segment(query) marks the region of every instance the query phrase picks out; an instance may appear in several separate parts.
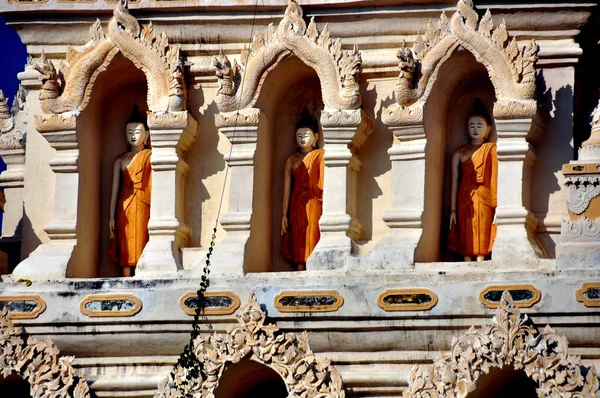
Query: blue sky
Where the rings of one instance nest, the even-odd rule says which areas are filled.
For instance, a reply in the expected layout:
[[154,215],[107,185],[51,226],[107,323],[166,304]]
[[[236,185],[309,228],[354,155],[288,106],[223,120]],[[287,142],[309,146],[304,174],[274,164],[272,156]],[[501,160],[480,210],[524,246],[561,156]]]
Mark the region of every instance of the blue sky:
[[17,74],[23,70],[27,59],[26,49],[16,32],[5,24],[5,20],[0,15],[0,88],[9,99],[9,104],[12,104],[12,99],[16,92],[18,85]]

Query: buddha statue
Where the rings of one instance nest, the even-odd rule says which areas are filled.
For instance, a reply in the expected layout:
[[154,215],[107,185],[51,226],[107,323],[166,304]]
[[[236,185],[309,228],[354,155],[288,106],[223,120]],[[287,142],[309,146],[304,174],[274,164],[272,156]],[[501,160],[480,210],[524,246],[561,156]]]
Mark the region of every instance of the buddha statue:
[[449,249],[463,256],[465,261],[472,261],[474,257],[479,261],[483,261],[486,255],[491,253],[496,231],[495,212],[497,200],[497,177],[498,163],[495,143],[486,141],[492,129],[492,121],[486,109],[480,99],[476,99],[473,109],[468,118],[467,127],[471,143],[459,147],[454,153],[452,159],[451,203]]
[[307,108],[305,108],[301,119],[295,127],[295,136],[298,149],[288,156],[285,163],[284,174],[283,206],[281,226],[281,233],[284,238],[283,245],[283,257],[295,264],[298,270],[305,270],[306,262],[320,238],[319,221],[322,211],[324,168],[324,150],[316,148],[318,140],[318,123],[309,113]]
[[145,124],[145,119],[135,105],[130,121],[126,122],[125,131],[130,150],[119,155],[114,162],[110,208],[109,234],[111,240],[109,253],[111,260],[119,263],[123,271],[123,276],[132,276],[132,270],[136,265],[149,238],[148,231],[148,223],[150,215],[152,168],[150,163],[151,149],[147,147],[149,132]]

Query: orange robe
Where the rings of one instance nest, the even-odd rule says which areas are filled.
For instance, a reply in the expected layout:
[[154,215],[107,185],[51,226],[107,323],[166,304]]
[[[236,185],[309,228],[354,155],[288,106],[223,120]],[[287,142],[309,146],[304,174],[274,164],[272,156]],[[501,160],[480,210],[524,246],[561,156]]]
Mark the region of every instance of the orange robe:
[[130,267],[136,265],[148,240],[148,223],[150,216],[151,184],[151,165],[150,161],[151,149],[144,149],[135,155],[128,167],[122,171],[122,181],[117,208],[117,216],[115,236],[111,243],[110,254],[111,260],[118,262],[122,267]]
[[487,142],[477,149],[469,159],[461,162],[461,175],[457,200],[457,224],[453,224],[451,230],[449,238],[449,249],[463,256],[479,256],[491,253],[496,232],[496,226],[493,221],[497,204],[497,163],[496,144]]
[[297,167],[292,172],[292,189],[290,201],[289,222],[289,230],[284,236],[283,252],[284,258],[288,259],[295,263],[305,263],[320,239],[319,220],[322,213],[324,166],[324,149],[315,149],[308,153]]

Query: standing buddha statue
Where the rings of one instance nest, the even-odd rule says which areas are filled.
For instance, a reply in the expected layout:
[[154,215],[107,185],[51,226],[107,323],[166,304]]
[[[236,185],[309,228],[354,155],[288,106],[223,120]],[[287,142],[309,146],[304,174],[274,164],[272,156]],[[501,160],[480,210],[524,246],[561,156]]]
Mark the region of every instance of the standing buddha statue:
[[459,147],[454,153],[452,159],[451,202],[449,248],[463,257],[465,261],[470,261],[475,257],[477,261],[483,261],[486,255],[491,253],[496,231],[495,213],[497,202],[497,177],[498,163],[495,143],[486,141],[492,129],[492,121],[486,109],[480,99],[476,99],[472,112],[469,116],[467,125],[470,143]]
[[302,117],[295,127],[295,136],[297,144],[297,150],[290,154],[285,162],[284,177],[283,206],[281,226],[281,233],[284,237],[283,248],[283,256],[294,263],[298,270],[305,270],[306,262],[320,238],[319,221],[322,211],[324,166],[324,150],[316,148],[318,140],[318,122],[308,113],[308,109],[304,108]]
[[148,231],[148,223],[150,215],[152,168],[150,163],[151,149],[147,147],[149,132],[144,119],[136,105],[130,119],[126,125],[125,131],[130,150],[119,155],[114,162],[110,208],[109,232],[111,240],[109,255],[112,260],[119,263],[123,270],[123,276],[132,276],[132,270],[136,265],[149,238]]

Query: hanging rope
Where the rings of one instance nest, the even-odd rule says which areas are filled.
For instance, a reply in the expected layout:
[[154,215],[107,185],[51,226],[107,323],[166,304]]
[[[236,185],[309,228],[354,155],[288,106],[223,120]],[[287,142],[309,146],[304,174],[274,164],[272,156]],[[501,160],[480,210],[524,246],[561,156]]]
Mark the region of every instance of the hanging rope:
[[[191,382],[199,377],[202,371],[202,365],[198,360],[194,352],[194,342],[200,333],[200,317],[204,310],[205,306],[205,299],[204,294],[210,285],[210,281],[209,277],[210,271],[211,259],[214,249],[216,240],[217,228],[219,221],[230,167],[226,167],[225,174],[219,204],[212,235],[199,288],[197,291],[197,303],[189,341],[184,348],[173,368],[170,374],[171,381],[175,381],[175,371],[180,367],[186,370],[185,379],[182,384],[176,387],[183,390],[191,387]],[[252,37],[253,39],[258,4],[258,0],[256,0],[254,9],[251,29],[249,43],[252,43]],[[242,77],[240,92],[243,92],[245,80],[245,73]],[[235,138],[237,122],[233,129],[232,142]],[[233,143],[229,150],[229,159],[231,156],[233,147]],[[239,117],[240,108],[238,106],[237,113]]]

